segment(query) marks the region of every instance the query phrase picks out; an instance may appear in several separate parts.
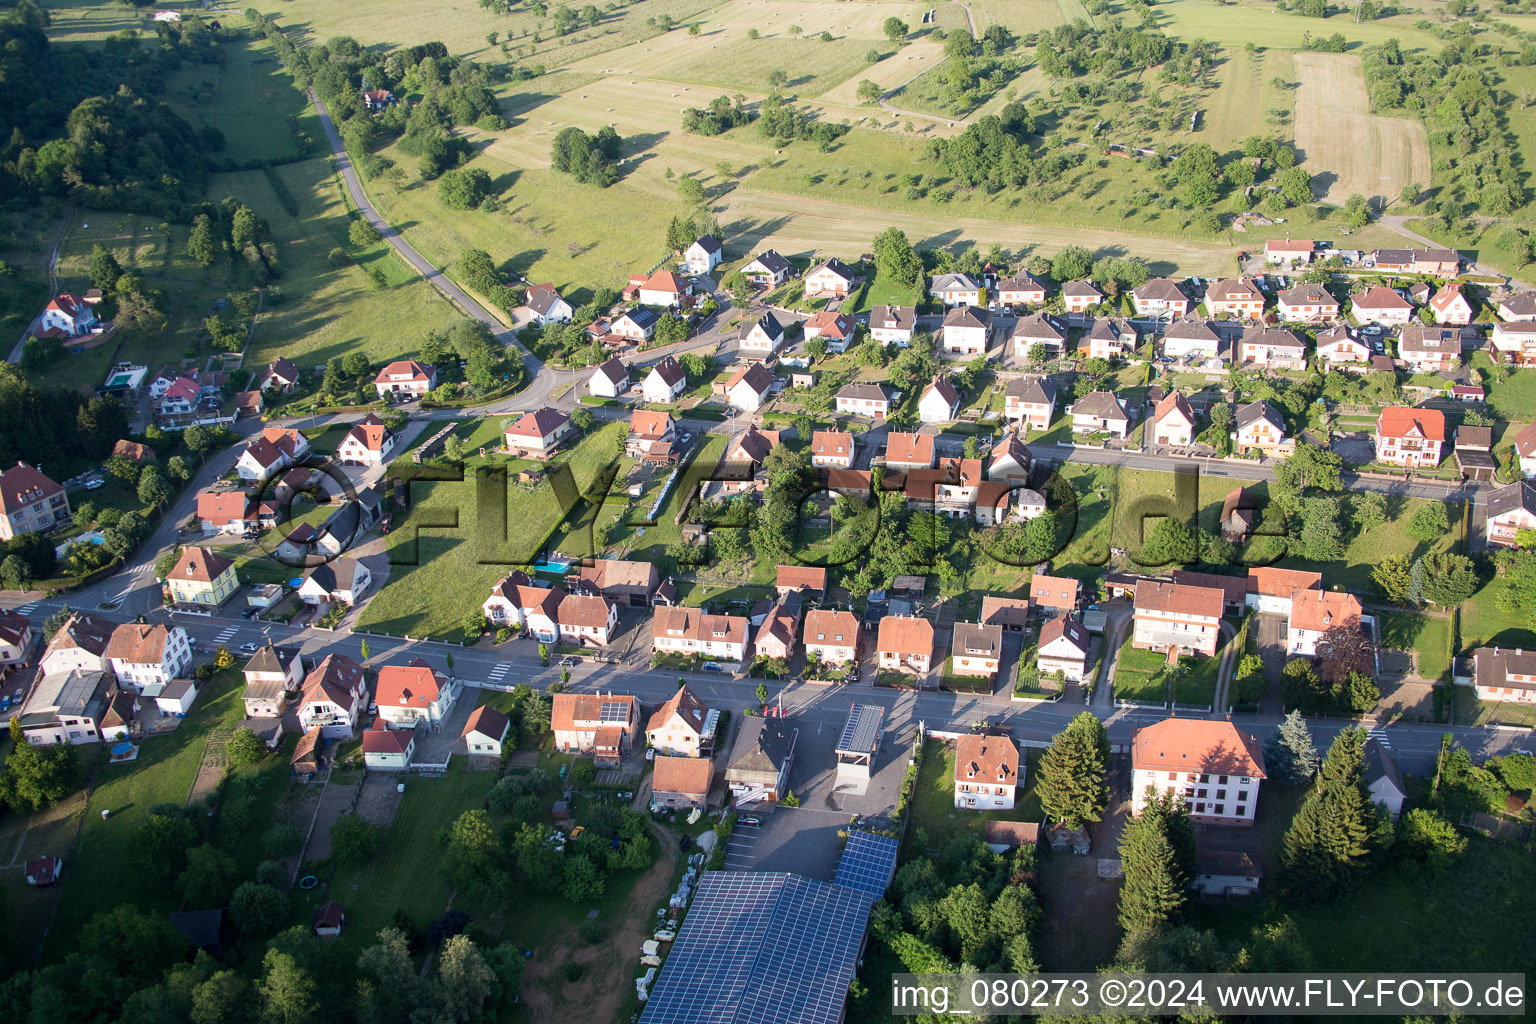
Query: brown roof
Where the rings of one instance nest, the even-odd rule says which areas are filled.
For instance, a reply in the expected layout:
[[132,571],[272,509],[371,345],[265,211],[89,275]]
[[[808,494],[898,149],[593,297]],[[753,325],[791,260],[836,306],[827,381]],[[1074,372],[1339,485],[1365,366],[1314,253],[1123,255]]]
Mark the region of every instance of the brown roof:
[[886,457],[887,464],[893,463],[914,464],[919,463],[931,465],[934,457],[934,435],[892,432],[888,434]]
[[466,736],[473,732],[477,732],[500,739],[506,734],[510,720],[498,710],[488,705],[482,705],[470,714],[461,735]]
[[36,468],[24,462],[19,462],[9,471],[0,471],[0,512],[11,514],[25,507],[63,491],[61,486]]
[[1068,577],[1058,577],[1041,573],[1037,573],[1031,577],[1029,602],[1038,605],[1067,608],[1076,606],[1080,595],[1080,580]]
[[[807,644],[840,644],[852,647],[859,635],[860,627],[858,618],[852,612],[828,609],[813,609],[806,614],[805,623],[802,635],[803,642]],[[841,641],[836,640],[838,636],[842,637]]]
[[685,684],[648,719],[646,726],[647,731],[662,728],[670,722],[674,715],[681,717],[696,734],[702,734],[708,709]]
[[642,437],[659,438],[665,435],[671,423],[671,417],[669,413],[664,411],[638,410],[632,412],[630,422],[630,431]]
[[1132,757],[1134,769],[1173,770],[1204,774],[1223,774],[1265,778],[1264,759],[1258,740],[1229,722],[1186,718],[1169,718],[1138,730],[1133,741]]
[[1171,574],[1174,583],[1184,585],[1222,590],[1225,602],[1231,605],[1240,605],[1244,603],[1248,589],[1248,582],[1246,577],[1180,570],[1176,569]]
[[142,444],[124,439],[120,439],[115,443],[112,455],[120,455],[134,463],[147,462],[155,462],[157,458],[156,454],[153,450]]
[[1040,824],[1036,822],[1002,821],[989,820],[984,823],[984,841],[989,844],[1007,845],[1012,847],[1033,846],[1039,841],[1040,831]]
[[525,413],[504,433],[516,437],[541,439],[552,434],[570,419],[565,413],[551,407],[543,407]]
[[1089,649],[1090,639],[1088,629],[1073,618],[1064,615],[1053,618],[1042,627],[1037,645],[1041,649],[1064,636],[1085,655]]
[[1256,567],[1249,570],[1249,592],[1264,596],[1292,597],[1295,591],[1312,589],[1321,587],[1322,573],[1271,567]]
[[350,707],[354,704],[356,690],[363,684],[364,672],[362,666],[345,655],[330,653],[305,678],[300,700],[300,706],[320,700],[326,700],[339,706]]
[[758,395],[764,394],[774,381],[774,374],[761,363],[751,363],[740,368],[729,380],[726,385],[726,392],[733,391],[738,384],[743,383]]
[[1162,612],[1219,619],[1224,605],[1224,592],[1219,589],[1153,581],[1147,581],[1137,586],[1135,598],[1135,610],[1138,615],[1142,612]]
[[1027,599],[988,595],[983,596],[980,617],[981,623],[1011,626],[1023,626],[1027,619],[1029,603]]
[[382,452],[386,440],[389,435],[389,430],[377,416],[371,412],[354,425],[343,440],[343,445],[349,440],[355,440],[362,445],[365,450],[372,452]]
[[603,593],[615,588],[638,588],[650,592],[659,582],[659,571],[654,563],[646,561],[614,559],[595,559],[591,565],[583,566],[578,572],[578,580]]
[[563,626],[601,628],[607,626],[611,605],[608,600],[600,596],[569,595],[559,603],[557,622]]
[[56,650],[77,648],[99,656],[105,655],[116,625],[104,618],[86,612],[75,612],[51,638],[45,655]]
[[842,457],[852,454],[854,443],[852,432],[819,430],[814,432],[811,441],[812,455],[828,455]]
[[321,727],[315,726],[302,734],[296,744],[291,759],[291,764],[298,764],[309,761],[318,761],[317,755],[321,734]]
[[1018,783],[1019,753],[1014,743],[1006,737],[966,734],[957,738],[954,777],[955,782],[975,782],[993,784]]
[[158,665],[162,662],[165,646],[169,637],[169,631],[166,626],[135,623],[124,623],[113,630],[105,651],[105,657],[121,659],[131,664],[151,664]]
[[1358,599],[1347,593],[1310,590],[1294,596],[1290,618],[1290,628],[1322,632],[1337,626],[1359,626],[1362,608]]
[[406,730],[394,730],[386,728],[371,728],[362,734],[362,749],[365,754],[403,754],[410,746],[414,737],[414,731]]
[[660,755],[655,758],[652,783],[653,790],[658,793],[678,793],[692,795],[707,795],[713,776],[712,761],[708,758],[679,757]]
[[245,520],[248,516],[249,499],[245,491],[231,490],[218,492],[205,491],[198,494],[196,509],[197,518],[207,523],[220,526]]
[[1355,308],[1386,309],[1411,309],[1413,305],[1392,289],[1382,286],[1374,286],[1363,293],[1352,296],[1351,300]]
[[828,571],[825,567],[795,565],[779,565],[777,569],[776,586],[821,591],[826,590]]
[[203,547],[189,546],[183,552],[168,578],[205,583],[211,583],[232,567],[234,563],[230,560]]
[[390,665],[378,669],[374,701],[381,707],[390,706],[425,708],[440,697],[441,689],[436,673],[421,659],[415,659],[408,666]]
[[1206,300],[1221,301],[1262,299],[1263,295],[1251,280],[1244,278],[1221,280],[1211,285],[1206,292]]
[[1000,658],[1003,635],[1002,626],[963,622],[956,622],[953,627],[952,640],[952,649],[953,653],[989,658]]
[[559,731],[571,731],[577,729],[580,723],[594,724],[600,720],[602,705],[610,703],[626,705],[624,722],[610,723],[616,728],[620,728],[633,718],[637,718],[638,702],[636,697],[629,695],[590,693],[560,693],[553,696],[551,715],[551,729]]
[[923,618],[912,616],[885,616],[879,620],[877,651],[894,653],[905,656],[931,656],[934,648],[934,632],[932,624]]

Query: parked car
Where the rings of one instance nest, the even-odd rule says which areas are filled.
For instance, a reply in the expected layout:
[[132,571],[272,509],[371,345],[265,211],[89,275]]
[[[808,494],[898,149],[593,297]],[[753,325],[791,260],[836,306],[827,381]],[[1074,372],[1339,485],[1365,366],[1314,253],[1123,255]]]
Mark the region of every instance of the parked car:
[[760,827],[763,823],[762,817],[755,815],[746,815],[738,817],[738,824],[745,825],[751,827]]
[[244,643],[240,648],[240,652],[250,654],[254,653],[259,649],[257,644],[253,642]]

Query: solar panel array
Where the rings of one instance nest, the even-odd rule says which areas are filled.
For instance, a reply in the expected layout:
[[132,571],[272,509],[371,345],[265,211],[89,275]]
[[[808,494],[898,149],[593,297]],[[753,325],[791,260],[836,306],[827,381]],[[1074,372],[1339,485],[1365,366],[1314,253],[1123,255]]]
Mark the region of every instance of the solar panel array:
[[614,702],[604,701],[600,707],[599,723],[622,723],[628,720],[628,705],[621,702]]
[[854,975],[872,901],[866,893],[788,873],[707,872],[641,1015],[641,1024],[837,1024],[841,1020],[849,982]]
[[882,898],[893,876],[900,844],[895,839],[859,830],[851,830],[840,860],[834,881],[837,885],[863,892],[877,898]]
[[852,708],[836,749],[842,751],[865,753],[872,753],[877,749],[882,726],[884,709],[876,705],[856,705]]

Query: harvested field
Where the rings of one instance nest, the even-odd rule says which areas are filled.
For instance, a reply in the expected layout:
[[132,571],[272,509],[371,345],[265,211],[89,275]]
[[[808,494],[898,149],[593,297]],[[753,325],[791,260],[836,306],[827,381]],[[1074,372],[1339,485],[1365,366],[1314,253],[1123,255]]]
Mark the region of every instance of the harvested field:
[[866,79],[873,81],[888,92],[908,82],[943,61],[942,45],[934,41],[923,40],[904,47],[893,55],[873,65],[869,65],[840,84],[826,91],[820,98],[823,103],[856,106],[860,103],[856,94],[859,84]]
[[1297,53],[1294,58],[1300,85],[1296,94],[1295,139],[1322,196],[1340,203],[1352,194],[1396,198],[1404,184],[1430,182],[1430,155],[1424,128],[1420,122],[1371,115],[1360,59],[1356,56],[1318,53]]

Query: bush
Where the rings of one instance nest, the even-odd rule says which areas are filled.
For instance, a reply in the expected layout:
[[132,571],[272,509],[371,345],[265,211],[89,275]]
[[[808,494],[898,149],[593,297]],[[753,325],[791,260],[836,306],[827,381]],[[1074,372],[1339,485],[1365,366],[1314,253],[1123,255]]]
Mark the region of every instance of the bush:
[[298,853],[303,837],[294,825],[287,823],[280,823],[272,826],[263,834],[263,848],[268,858],[279,859]]
[[267,885],[280,890],[286,884],[288,875],[282,864],[275,860],[264,860],[257,866],[255,878],[258,884]]
[[289,908],[287,898],[274,887],[254,882],[245,882],[236,890],[230,900],[229,910],[236,927],[242,935],[248,937],[273,932],[286,916]]
[[585,943],[589,945],[596,945],[600,943],[606,938],[607,932],[605,926],[599,921],[595,919],[584,919],[578,926],[578,937]]

